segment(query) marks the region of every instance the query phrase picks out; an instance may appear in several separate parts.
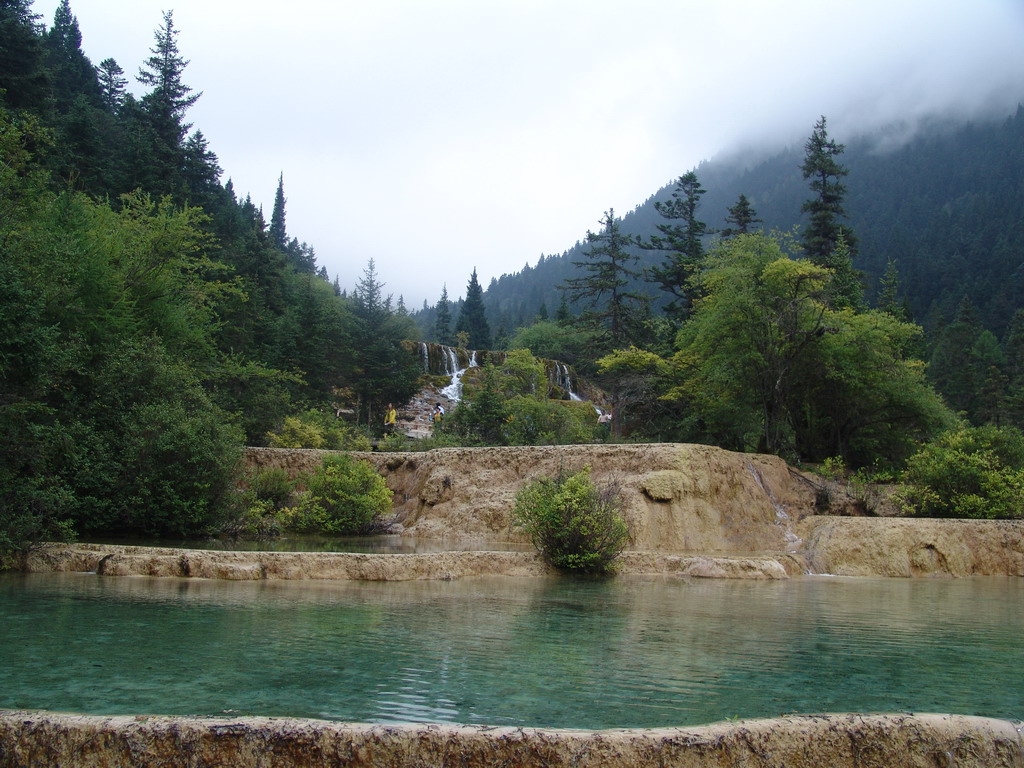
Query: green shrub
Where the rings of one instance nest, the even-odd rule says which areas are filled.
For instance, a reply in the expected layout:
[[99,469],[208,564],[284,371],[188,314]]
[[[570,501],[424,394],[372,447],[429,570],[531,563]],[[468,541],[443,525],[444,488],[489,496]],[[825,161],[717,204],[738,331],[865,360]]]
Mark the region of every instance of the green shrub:
[[290,477],[288,471],[282,468],[266,468],[252,473],[248,479],[248,486],[255,500],[269,502],[275,510],[286,507],[290,501],[295,489],[295,483]]
[[539,479],[522,488],[517,494],[512,517],[514,525],[523,529],[546,561],[558,569],[587,572],[608,572],[628,541],[629,531],[622,514],[622,500],[619,486],[611,484],[598,488],[591,480],[590,469],[586,468],[569,476],[561,472],[557,477]]
[[304,448],[338,450],[367,451],[371,450],[371,443],[367,437],[333,415],[333,414],[312,409],[302,413],[286,417],[281,427],[275,431],[267,433],[266,438],[268,446],[279,448]]
[[392,495],[384,480],[369,463],[342,454],[326,457],[320,468],[302,480],[306,490],[300,493],[297,506],[285,511],[285,527],[298,532],[348,534],[368,533],[376,520],[390,509]]
[[281,533],[281,521],[283,514],[270,500],[254,498],[250,492],[247,496],[248,502],[237,517],[223,527],[219,534],[233,538],[262,540],[277,538]]
[[897,503],[906,513],[926,517],[957,517],[991,519],[1021,517],[1024,513],[1024,435],[1017,429],[987,426],[967,428],[947,432],[925,446],[908,460],[904,480],[908,486],[895,496]]

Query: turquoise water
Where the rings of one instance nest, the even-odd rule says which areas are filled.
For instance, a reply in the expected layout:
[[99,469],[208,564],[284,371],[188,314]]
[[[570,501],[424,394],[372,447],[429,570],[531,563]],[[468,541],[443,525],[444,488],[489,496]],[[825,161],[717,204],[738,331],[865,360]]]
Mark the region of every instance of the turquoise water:
[[575,728],[648,727],[700,724],[729,718],[840,711],[948,712],[1010,718],[1024,717],[1024,579],[896,580],[809,577],[780,582],[746,582],[622,577],[612,580],[481,578],[447,582],[228,582],[71,574],[2,574],[0,578],[0,708],[34,708],[95,713],[210,714],[295,716],[366,722],[449,722]]

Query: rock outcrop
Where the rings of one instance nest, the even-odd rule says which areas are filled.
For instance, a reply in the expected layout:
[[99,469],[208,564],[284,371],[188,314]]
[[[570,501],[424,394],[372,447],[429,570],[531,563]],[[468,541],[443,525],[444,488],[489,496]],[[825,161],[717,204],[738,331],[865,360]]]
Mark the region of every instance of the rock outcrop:
[[[511,524],[511,512],[517,491],[532,479],[590,466],[594,481],[619,483],[623,491],[631,534],[630,550],[714,554],[792,552],[801,547],[793,524],[814,511],[814,489],[778,457],[735,453],[708,446],[684,444],[643,444],[439,449],[421,453],[359,453],[378,468],[395,496],[396,531],[423,537],[475,537],[513,541],[526,540]],[[293,473],[311,470],[323,459],[320,451],[252,448],[247,457],[253,467],[282,467]]]
[[[742,454],[702,445],[652,444],[440,449],[423,453],[368,453],[359,455],[377,466],[394,494],[395,530],[418,537],[524,541],[522,534],[511,526],[510,514],[517,490],[532,479],[589,466],[596,482],[617,482],[623,490],[631,538],[623,565],[626,572],[738,576],[745,572],[767,579],[780,569],[790,575],[805,572],[857,576],[921,576],[1024,575],[1024,521],[994,521],[850,517],[817,514],[814,482],[773,456]],[[321,452],[250,448],[247,459],[254,467],[281,466],[293,473],[311,470],[322,460]],[[744,567],[742,559],[755,557]]]
[[944,766],[963,768],[1020,768],[1024,751],[1021,733],[1011,721],[951,715],[824,715],[730,722],[692,728],[601,731],[573,731],[438,725],[376,726],[281,718],[185,718],[134,716],[106,717],[0,710],[0,768],[51,766],[86,768],[181,766],[231,766],[235,768],[310,768],[329,765],[351,768],[407,768],[507,766],[557,768],[612,768],[756,766],[775,768],[929,768]]

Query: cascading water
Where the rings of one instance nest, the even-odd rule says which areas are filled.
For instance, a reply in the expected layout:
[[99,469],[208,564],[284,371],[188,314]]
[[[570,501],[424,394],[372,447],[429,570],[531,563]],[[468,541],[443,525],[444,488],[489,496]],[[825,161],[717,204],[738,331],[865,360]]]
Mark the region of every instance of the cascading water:
[[440,392],[445,396],[455,403],[461,401],[462,393],[462,379],[464,375],[469,368],[478,367],[476,351],[469,351],[469,358],[467,368],[458,369],[458,359],[454,349],[446,347],[447,357],[448,363],[451,367],[452,371],[451,373],[452,379],[451,383]]
[[571,401],[581,401],[584,399],[574,391],[572,380],[572,375],[568,365],[564,363],[558,362],[555,369],[556,373],[557,385],[567,393]]

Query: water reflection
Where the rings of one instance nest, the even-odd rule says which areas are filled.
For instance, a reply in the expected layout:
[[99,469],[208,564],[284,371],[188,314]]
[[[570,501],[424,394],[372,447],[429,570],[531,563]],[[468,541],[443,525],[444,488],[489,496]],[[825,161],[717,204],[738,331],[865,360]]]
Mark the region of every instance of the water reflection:
[[1018,718],[1024,712],[1022,579],[905,580],[804,578],[783,582],[688,581],[632,577],[609,580],[476,578],[453,582],[233,582],[135,577],[107,578],[81,574],[0,575],[0,705],[101,713],[248,714],[305,716],[368,722],[428,721],[581,728],[668,726],[795,712],[854,711],[936,711]]

